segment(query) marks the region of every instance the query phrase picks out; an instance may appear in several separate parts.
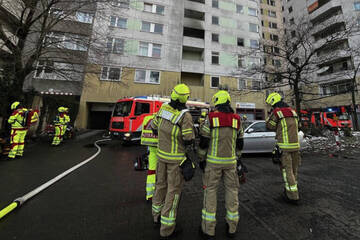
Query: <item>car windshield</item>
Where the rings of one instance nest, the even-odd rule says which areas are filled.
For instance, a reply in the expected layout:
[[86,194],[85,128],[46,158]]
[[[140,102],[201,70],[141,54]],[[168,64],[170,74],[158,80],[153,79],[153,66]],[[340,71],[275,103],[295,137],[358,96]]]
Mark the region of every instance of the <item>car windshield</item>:
[[344,114],[343,114],[339,116],[339,120],[349,120],[349,119],[348,115]]
[[242,126],[244,130],[250,126],[250,124],[254,123],[253,122],[247,121],[243,122],[242,121]]
[[114,112],[113,115],[115,117],[122,117],[129,116],[132,107],[133,101],[125,101],[121,102],[118,102],[115,106]]

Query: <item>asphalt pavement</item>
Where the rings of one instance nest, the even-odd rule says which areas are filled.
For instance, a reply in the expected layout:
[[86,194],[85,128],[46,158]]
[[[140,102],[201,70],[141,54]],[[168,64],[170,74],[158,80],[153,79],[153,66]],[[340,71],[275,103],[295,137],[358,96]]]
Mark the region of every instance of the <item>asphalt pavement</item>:
[[[0,220],[0,240],[23,239],[99,240],[148,239],[158,239],[159,230],[152,228],[151,205],[145,202],[145,171],[134,171],[133,162],[136,157],[145,152],[145,148],[137,145],[123,146],[117,141],[102,144],[102,152],[98,157],[31,199],[22,206]],[[294,206],[282,202],[280,196],[283,186],[282,178],[278,166],[271,163],[270,155],[246,155],[243,160],[249,170],[246,184],[241,185],[239,194],[240,204],[240,219],[237,239],[267,239],[271,240],[304,239],[360,239],[360,163],[358,154],[338,158],[325,155],[307,153],[303,158],[300,170],[299,186],[302,205]],[[0,210],[16,198],[21,196],[87,158],[96,153],[96,148],[90,146],[94,141],[101,138],[101,134],[69,142],[59,147],[52,147],[40,142],[26,148],[26,154],[24,158],[11,161],[0,161]],[[198,228],[201,220],[202,194],[201,172],[197,171],[195,179],[185,184],[176,222],[185,230],[177,239],[199,239]],[[218,194],[218,205],[216,239],[225,239],[225,226],[224,191],[222,187]]]

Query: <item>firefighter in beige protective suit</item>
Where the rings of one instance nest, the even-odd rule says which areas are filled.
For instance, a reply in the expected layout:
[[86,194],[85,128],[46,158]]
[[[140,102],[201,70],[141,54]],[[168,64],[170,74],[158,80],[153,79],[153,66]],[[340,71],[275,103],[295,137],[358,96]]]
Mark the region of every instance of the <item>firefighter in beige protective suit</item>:
[[277,131],[276,132],[277,145],[279,146],[281,153],[281,170],[285,185],[283,198],[287,203],[297,204],[299,199],[298,186],[297,184],[298,168],[301,162],[301,158],[299,150],[300,146],[298,135],[298,117],[295,111],[282,101],[281,95],[277,93],[272,93],[266,98],[266,103],[272,106],[272,110],[271,114],[266,121],[266,125],[268,129]]
[[200,130],[200,141],[198,153],[200,160],[200,168],[204,170],[203,182],[204,194],[202,214],[202,223],[199,231],[204,239],[213,239],[215,235],[217,200],[217,190],[222,178],[223,179],[225,188],[225,198],[226,216],[227,236],[231,238],[235,238],[237,226],[239,220],[238,205],[239,207],[238,198],[239,178],[237,165],[243,146],[243,132],[239,115],[235,114],[230,105],[231,99],[227,91],[222,90],[213,95],[212,102],[215,106],[215,111],[210,112]]
[[190,89],[184,84],[179,84],[172,90],[170,103],[163,104],[151,124],[153,130],[158,136],[158,145],[157,154],[158,160],[156,168],[156,178],[155,191],[152,202],[152,209],[153,219],[155,224],[161,224],[160,231],[160,239],[168,239],[176,236],[180,231],[179,227],[176,228],[176,216],[184,181],[186,176],[180,167],[187,159],[191,159],[193,148],[194,134],[192,117],[185,105],[190,95]]

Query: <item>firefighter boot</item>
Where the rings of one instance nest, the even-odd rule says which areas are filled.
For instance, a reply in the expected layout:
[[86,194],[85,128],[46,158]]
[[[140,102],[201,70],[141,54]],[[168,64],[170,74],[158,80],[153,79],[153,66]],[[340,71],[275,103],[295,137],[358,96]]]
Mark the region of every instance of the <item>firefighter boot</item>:
[[205,233],[204,233],[201,226],[199,226],[199,235],[200,235],[202,239],[207,240],[211,240],[215,239],[214,236],[209,235]]
[[161,234],[159,239],[162,240],[168,240],[176,238],[177,236],[181,234],[183,230],[182,229],[179,225],[176,225],[175,229],[172,233],[171,235],[167,236],[161,236]]
[[284,189],[282,196],[283,201],[289,204],[295,205],[299,205],[299,200],[293,200],[288,197],[286,193],[286,190]]
[[229,230],[230,228],[228,223],[226,223],[226,236],[229,238],[235,238],[236,236],[236,232],[232,233],[229,232]]

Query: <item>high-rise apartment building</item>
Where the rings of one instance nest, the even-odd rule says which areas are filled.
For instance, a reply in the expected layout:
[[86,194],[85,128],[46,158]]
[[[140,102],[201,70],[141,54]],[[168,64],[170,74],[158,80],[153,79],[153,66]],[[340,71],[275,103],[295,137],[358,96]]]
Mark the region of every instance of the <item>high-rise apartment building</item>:
[[[350,110],[351,102],[351,95],[348,93],[352,86],[351,78],[354,74],[354,69],[360,62],[359,56],[354,55],[349,49],[358,49],[360,42],[360,37],[356,34],[344,34],[343,37],[339,37],[340,33],[350,29],[354,27],[359,18],[360,5],[360,1],[338,0],[283,0],[283,11],[284,17],[289,27],[288,31],[294,31],[290,26],[303,18],[309,19],[311,26],[311,39],[314,47],[319,46],[316,53],[319,64],[317,65],[318,70],[308,76],[311,81],[315,83],[312,87],[307,88],[306,90],[318,95],[311,97],[317,100],[307,101],[302,102],[305,108],[313,109],[330,108],[337,111],[341,107],[348,107]],[[338,38],[336,42],[330,41],[330,44],[325,43],[326,39],[331,39],[335,34]],[[358,95],[356,100],[360,101]]]
[[242,75],[240,70],[248,68],[261,63],[261,57],[258,50],[261,36],[260,2],[252,0],[188,0],[178,1],[168,0],[124,1],[113,1],[111,5],[99,4],[95,15],[91,46],[89,50],[89,57],[80,104],[80,109],[76,126],[84,128],[107,126],[113,103],[120,98],[127,96],[152,95],[169,96],[172,88],[178,83],[186,83],[191,88],[191,98],[203,101],[210,101],[213,94],[221,87],[229,89],[233,99],[233,106],[237,108],[238,113],[246,113],[250,118],[261,119],[265,117],[264,94],[261,90],[262,82],[260,77]]

